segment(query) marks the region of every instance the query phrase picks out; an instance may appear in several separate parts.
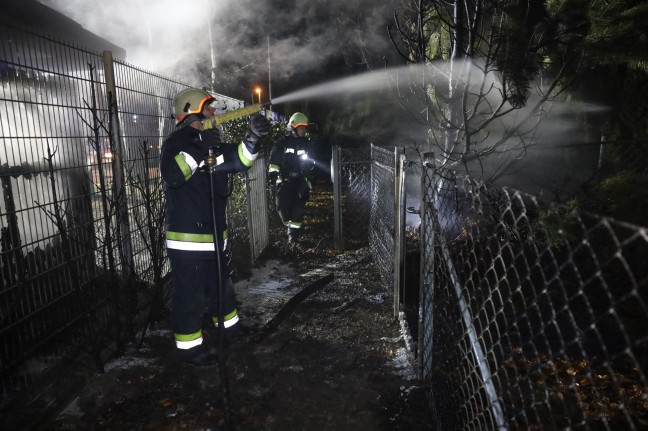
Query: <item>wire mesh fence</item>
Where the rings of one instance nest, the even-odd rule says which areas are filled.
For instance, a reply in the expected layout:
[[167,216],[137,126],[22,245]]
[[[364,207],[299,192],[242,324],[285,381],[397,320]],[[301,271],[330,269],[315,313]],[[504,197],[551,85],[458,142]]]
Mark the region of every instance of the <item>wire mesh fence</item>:
[[602,175],[610,174],[622,171],[631,171],[644,173],[648,170],[648,166],[645,162],[648,158],[648,147],[645,140],[635,140],[613,141],[608,140],[604,137],[599,146],[599,165]]
[[339,185],[339,191],[335,195],[335,201],[336,211],[339,215],[339,219],[336,224],[336,236],[339,249],[356,249],[368,245],[369,231],[369,226],[367,222],[370,216],[370,208],[371,186],[370,182],[371,154],[370,147],[361,147],[347,148],[336,145],[333,149],[335,156],[333,157],[334,185]]
[[[481,183],[426,165],[421,170],[421,278],[419,350],[422,376],[429,385],[431,402],[440,429],[646,429],[648,418],[646,281],[647,229],[539,202],[535,197]],[[162,291],[152,289],[169,270],[164,257],[162,192],[157,163],[161,142],[172,129],[171,97],[185,85],[118,61],[113,62],[114,92],[109,89],[104,55],[2,24],[0,28],[0,270],[0,366],[1,406],[59,364],[82,354],[93,356],[99,368],[107,346],[117,350],[135,329],[132,319],[152,302],[165,303]],[[340,149],[345,247],[356,247],[368,240],[381,273],[390,286],[398,282],[398,250],[404,246],[399,217],[406,204],[398,194],[398,154],[392,149],[371,147],[371,154],[357,149]],[[229,206],[233,242],[248,251],[245,200],[240,198]],[[628,146],[606,152],[602,161],[622,170]],[[270,230],[285,234],[270,200]],[[238,178],[234,186],[239,191],[255,181]]]
[[421,331],[419,348],[422,374],[430,389],[431,404],[439,429],[578,429],[589,430],[646,429],[647,419],[648,313],[646,285],[648,278],[648,232],[645,228],[542,203],[534,197],[510,189],[493,187],[428,165],[423,169],[421,221],[422,261]]
[[269,202],[268,192],[266,188],[266,159],[260,156],[245,174],[233,176],[232,180],[232,190],[227,209],[228,233],[228,244],[226,252],[232,274],[244,273],[268,245],[270,240],[269,210],[268,206]]
[[[134,338],[149,320],[163,313],[169,297],[165,279],[169,270],[164,247],[164,197],[159,171],[159,152],[163,139],[173,130],[172,97],[186,85],[111,58],[110,52],[98,53],[6,24],[0,24],[0,244],[0,405],[3,415],[19,401],[47,403],[48,397],[37,387],[58,367],[69,361],[82,361],[101,369],[109,356],[124,349],[124,343]],[[227,108],[233,100],[216,97]],[[67,383],[63,381],[59,388],[49,386],[54,393]]]
[[395,200],[394,187],[396,170],[395,165],[395,154],[392,150],[371,146],[371,196],[369,242],[372,253],[383,278],[391,287],[394,269],[393,264],[394,237],[395,228],[394,223]]
[[1,26],[1,89],[2,165],[0,176],[3,185],[0,211],[2,286],[0,293],[0,309],[2,324],[0,331],[2,376],[0,381],[3,401],[30,383],[42,370],[52,366],[63,357],[74,355],[90,329],[87,318],[97,307],[86,308],[88,296],[93,295],[104,303],[108,290],[107,283],[96,283],[97,248],[112,248],[113,244],[99,243],[94,235],[95,225],[93,198],[95,194],[85,173],[98,165],[88,144],[87,124],[93,124],[93,110],[101,115],[107,111],[104,98],[96,97],[96,105],[92,106],[96,88],[103,84],[96,71],[102,67],[101,56],[60,42]]

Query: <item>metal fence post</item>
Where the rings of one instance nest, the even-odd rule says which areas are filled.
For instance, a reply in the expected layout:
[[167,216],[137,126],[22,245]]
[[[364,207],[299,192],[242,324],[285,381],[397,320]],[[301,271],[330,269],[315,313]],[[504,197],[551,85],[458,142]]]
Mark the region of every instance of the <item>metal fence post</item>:
[[341,172],[341,149],[339,145],[335,144],[332,150],[332,164],[331,173],[333,186],[334,202],[334,245],[336,250],[342,250],[344,246],[343,239],[342,212]]
[[433,309],[427,305],[434,302],[434,237],[435,233],[430,212],[434,210],[434,195],[428,195],[428,190],[434,193],[434,181],[429,175],[434,166],[434,152],[423,153],[421,171],[421,196],[419,212],[420,216],[420,253],[419,276],[419,304],[418,327],[418,339],[416,356],[418,360],[418,378],[422,379],[429,376],[432,368],[431,364],[433,344]]
[[393,280],[394,298],[394,316],[398,316],[400,311],[401,299],[401,294],[403,286],[404,260],[405,249],[404,245],[405,235],[405,174],[404,170],[405,160],[404,148],[395,148],[395,164],[394,187],[394,251],[393,272],[394,276]]
[[128,280],[134,267],[134,261],[126,193],[125,169],[123,160],[124,156],[124,148],[119,118],[117,95],[113,57],[111,51],[103,51],[103,59],[107,96],[108,94],[109,126],[110,138],[113,144],[113,186],[114,198],[116,202],[119,232],[119,238],[122,262],[122,269],[125,280]]
[[602,135],[600,140],[599,149],[599,155],[597,167],[597,176],[599,180],[602,178],[602,173],[604,166],[605,159],[604,156],[605,151],[605,147],[607,140],[605,135]]

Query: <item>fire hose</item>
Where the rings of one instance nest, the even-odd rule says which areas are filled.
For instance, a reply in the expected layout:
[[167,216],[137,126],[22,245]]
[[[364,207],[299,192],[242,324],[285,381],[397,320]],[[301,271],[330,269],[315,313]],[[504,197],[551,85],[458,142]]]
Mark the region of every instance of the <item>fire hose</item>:
[[[217,267],[218,281],[218,305],[217,316],[218,322],[217,333],[219,341],[219,371],[221,382],[222,395],[224,400],[225,414],[225,421],[229,426],[232,422],[231,412],[231,403],[226,364],[227,360],[227,350],[226,335],[224,327],[224,309],[226,276],[224,273],[224,264],[225,258],[218,236],[216,204],[216,187],[214,183],[218,156],[216,148],[213,147],[208,149],[208,154],[204,161],[209,173],[210,194],[212,221],[214,236],[213,240]],[[204,129],[214,128],[226,122],[254,114],[260,111],[265,104],[257,104],[223,113],[210,118],[203,122]]]
[[[223,263],[225,259],[223,251],[221,248],[218,236],[216,206],[216,188],[214,182],[218,156],[216,148],[209,148],[208,156],[204,160],[209,173],[210,192],[210,196],[214,237],[214,246],[216,257],[218,280],[218,308],[217,312],[218,323],[217,332],[219,340],[219,371],[221,382],[222,395],[224,400],[225,414],[225,423],[231,426],[232,422],[231,409],[232,411],[226,364],[227,360],[227,344],[225,339],[226,335],[224,327],[224,311],[225,289],[226,277],[224,273],[224,267]],[[256,104],[219,114],[204,121],[203,126],[204,129],[209,129],[217,127],[227,122],[260,112],[263,106],[270,104],[265,104]]]
[[209,172],[210,196],[214,237],[214,245],[216,257],[218,280],[218,325],[217,330],[219,341],[219,367],[225,410],[225,420],[227,424],[231,424],[231,406],[229,386],[228,384],[226,363],[227,357],[224,323],[224,311],[225,285],[226,279],[223,266],[224,258],[217,233],[217,224],[216,201],[215,196],[216,188],[214,184],[217,160],[216,148],[209,148],[209,152],[205,162]]
[[[224,325],[224,307],[225,293],[224,254],[220,246],[216,221],[217,220],[215,195],[216,189],[214,182],[218,155],[215,148],[210,148],[205,161],[210,177],[210,195],[214,236],[214,245],[216,257],[218,278],[218,323],[217,332],[219,340],[219,371],[221,382],[222,395],[224,400],[225,414],[225,421],[226,425],[232,425],[231,400],[226,367],[227,355],[227,346]],[[254,337],[255,341],[259,342],[273,331],[292,313],[299,303],[303,302],[307,297],[319,290],[333,280],[333,274],[328,274],[312,283],[292,297],[279,311]],[[215,128],[227,122],[251,115],[258,112],[269,103],[256,104],[219,114],[204,121],[203,125],[204,129]]]
[[334,279],[334,275],[330,273],[314,281],[305,287],[287,301],[270,321],[267,322],[253,337],[254,341],[260,342],[272,332],[278,328],[281,323],[285,321],[301,302],[302,302],[308,297],[321,289]]
[[216,115],[203,121],[203,125],[204,129],[209,129],[217,127],[227,122],[234,120],[260,112],[262,108],[269,105],[271,103],[267,102],[262,104],[255,104]]

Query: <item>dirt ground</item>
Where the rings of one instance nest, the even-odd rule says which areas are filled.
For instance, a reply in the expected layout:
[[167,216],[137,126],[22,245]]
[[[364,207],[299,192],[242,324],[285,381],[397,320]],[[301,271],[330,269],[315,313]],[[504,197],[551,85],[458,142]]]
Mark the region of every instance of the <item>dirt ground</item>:
[[[46,429],[53,430],[373,430],[432,430],[423,389],[417,380],[406,325],[393,315],[392,295],[381,281],[367,248],[339,253],[332,250],[331,193],[321,190],[314,194],[309,204],[304,237],[298,245],[284,243],[284,230],[273,232],[275,243],[268,248],[251,272],[241,271],[235,280],[240,313],[245,323],[256,328],[252,334],[228,343],[223,366],[193,367],[175,362],[171,331],[164,325],[148,334],[144,347],[108,364],[106,373],[94,377],[74,400]],[[206,329],[206,341],[218,346],[215,329]]]

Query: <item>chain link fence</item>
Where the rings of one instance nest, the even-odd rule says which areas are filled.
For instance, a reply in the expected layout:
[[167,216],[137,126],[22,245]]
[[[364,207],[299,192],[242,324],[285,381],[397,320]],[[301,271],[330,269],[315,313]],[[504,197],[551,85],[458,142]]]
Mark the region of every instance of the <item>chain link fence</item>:
[[644,140],[609,141],[604,137],[599,145],[599,168],[601,171],[601,176],[609,175],[621,171],[631,171],[645,174],[648,170],[648,163],[645,162],[648,160],[648,146]]
[[357,147],[349,148],[336,145],[333,148],[333,155],[332,160],[335,214],[335,240],[337,249],[356,249],[368,245],[369,231],[369,226],[367,222],[370,216],[370,209],[371,187],[370,183],[371,153],[370,147]]
[[395,153],[386,149],[372,146],[371,151],[372,164],[371,169],[371,198],[369,243],[375,260],[383,278],[391,287],[394,272],[393,263],[394,237],[395,228],[394,221],[395,216],[394,187],[396,170],[395,165]]
[[440,430],[488,429],[535,430],[577,429],[592,430],[646,429],[648,422],[648,339],[645,332],[648,325],[647,284],[648,232],[645,228],[537,201],[535,197],[505,188],[498,188],[433,167],[430,157],[422,172],[421,240],[422,244],[422,288],[420,314],[419,356],[422,377],[428,386],[431,405]]
[[[403,256],[420,245],[421,294],[419,308],[418,357],[439,429],[581,429],[586,430],[647,429],[648,420],[648,369],[647,245],[646,228],[541,203],[533,196],[461,177],[426,162],[420,171],[405,163],[402,151],[371,146],[371,150],[337,149],[336,238],[344,248],[361,247],[367,240],[386,284],[394,289],[394,311],[399,312],[404,295],[402,283],[420,270]],[[172,130],[171,97],[185,85],[93,52],[3,24],[0,28],[0,271],[0,381],[2,414],[22,403],[22,409],[40,410],[66,386],[46,378],[67,361],[89,358],[99,370],[110,353],[120,349],[167,300],[159,287],[168,272],[163,239],[163,202],[157,162],[162,139]],[[406,176],[421,176],[421,202],[410,201],[421,220],[419,238],[413,230],[405,231]],[[233,243],[240,245],[250,236],[243,198],[229,207]],[[644,147],[602,147],[602,165],[622,170],[626,152]],[[265,166],[234,182],[235,194],[260,184],[263,195]],[[268,231],[285,234],[272,210]],[[252,260],[264,246],[255,243],[248,249]],[[645,166],[634,157],[633,171],[644,172]]]

